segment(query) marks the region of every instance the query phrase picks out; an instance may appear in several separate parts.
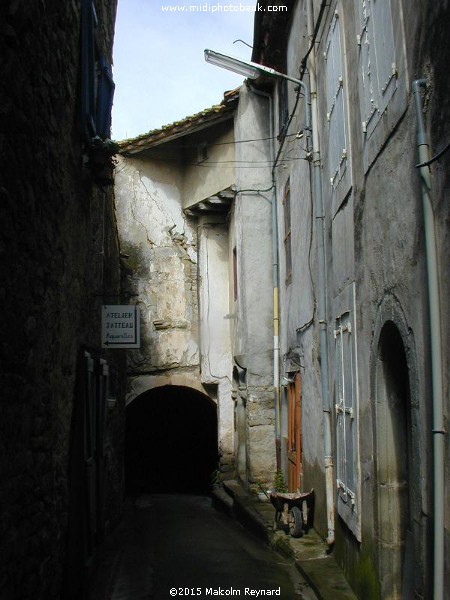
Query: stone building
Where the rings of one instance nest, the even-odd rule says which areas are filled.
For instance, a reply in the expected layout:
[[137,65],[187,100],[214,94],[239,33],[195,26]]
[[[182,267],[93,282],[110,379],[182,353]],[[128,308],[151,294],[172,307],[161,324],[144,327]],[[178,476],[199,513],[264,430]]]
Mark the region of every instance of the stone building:
[[[445,67],[449,57],[447,38],[450,16],[447,3],[299,0],[295,2],[261,2],[260,6],[277,5],[280,11],[256,12],[253,61],[302,81],[301,86],[282,78],[262,74],[254,85],[270,94],[267,103],[273,116],[273,200],[277,207],[274,230],[277,234],[280,337],[280,402],[276,432],[279,462],[291,490],[316,488],[315,527],[327,540],[359,598],[449,598],[442,584],[449,574],[448,401],[448,353],[449,157],[449,86]],[[270,110],[253,104],[261,118]],[[253,187],[263,189],[264,178]]]
[[[261,169],[252,170],[263,148],[247,149],[249,170],[239,169],[241,140],[264,137],[265,121],[242,117],[246,104],[237,91],[226,93],[222,103],[177,123],[121,143],[115,182],[116,207],[122,251],[127,255],[123,286],[140,304],[142,319],[142,348],[128,354],[127,433],[127,463],[130,486],[171,489],[208,488],[212,480],[232,477],[237,472],[245,482],[269,482],[275,473],[275,458],[272,339],[271,275],[265,266],[270,254],[271,205],[252,191],[254,178],[260,180]],[[200,444],[199,438],[209,430],[215,433]]]
[[[122,144],[116,187],[120,236],[129,257],[126,284],[143,307],[145,335],[143,349],[129,358],[128,412],[138,399],[142,405],[170,405],[167,388],[194,389],[210,398],[218,410],[218,447],[222,477],[236,476],[251,489],[271,483],[280,468],[291,491],[316,489],[315,526],[327,541],[359,598],[444,597],[443,582],[449,571],[448,530],[448,372],[448,295],[446,274],[449,245],[448,214],[448,80],[445,76],[449,11],[441,4],[304,0],[277,3],[262,1],[280,9],[256,12],[252,61],[297,79],[297,83],[264,72],[212,110]],[[170,459],[175,466],[197,430],[194,420],[185,423],[189,432]],[[133,421],[150,416],[140,407]],[[432,30],[436,46],[422,32]],[[148,393],[154,389],[166,390],[160,396]]]
[[83,598],[95,551],[109,526],[120,517],[123,495],[122,453],[123,443],[123,359],[121,351],[102,350],[100,318],[102,303],[118,304],[120,289],[119,249],[112,200],[112,167],[108,136],[113,85],[110,70],[116,2],[106,0],[63,2],[58,0],[19,2],[5,0],[0,7],[0,153],[1,275],[0,292],[3,318],[1,352],[0,489],[0,597],[5,600]]

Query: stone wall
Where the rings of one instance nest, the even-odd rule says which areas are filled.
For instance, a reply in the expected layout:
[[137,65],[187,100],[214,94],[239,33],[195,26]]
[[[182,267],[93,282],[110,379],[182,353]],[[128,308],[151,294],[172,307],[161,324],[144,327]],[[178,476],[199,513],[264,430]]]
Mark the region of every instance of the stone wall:
[[182,180],[182,170],[173,161],[167,164],[142,158],[126,158],[120,157],[115,179],[116,209],[122,250],[127,257],[124,261],[123,288],[127,293],[133,294],[141,309],[141,348],[130,352],[128,356],[128,372],[130,376],[142,375],[174,369],[198,369],[199,364],[198,341],[197,248],[194,224],[183,212],[181,192]]
[[[83,451],[74,438],[73,409],[81,399],[75,393],[78,355],[86,347],[109,362],[113,382],[113,391],[119,400],[108,416],[107,448],[109,458],[107,512],[105,523],[119,517],[122,497],[121,452],[121,352],[102,353],[100,346],[100,309],[104,293],[111,294],[109,302],[117,301],[120,281],[119,258],[111,188],[95,185],[91,171],[86,170],[80,127],[80,0],[69,2],[31,0],[27,2],[4,1],[0,9],[0,163],[1,266],[0,291],[3,319],[1,346],[0,489],[0,597],[6,600],[60,598],[67,566],[70,490],[82,485],[83,478],[75,481],[71,449],[77,448],[82,463]],[[100,27],[99,41],[110,60],[116,2],[95,0]],[[82,546],[83,509],[73,525]],[[81,587],[73,597],[83,598]],[[83,575],[83,564],[75,565]]]
[[[273,194],[270,178],[270,169],[259,166],[264,158],[269,161],[272,155],[269,99],[250,87],[242,86],[235,121],[235,140],[254,140],[256,142],[236,145],[236,158],[244,168],[238,168],[236,174],[236,197],[230,221],[230,265],[232,260],[231,252],[235,251],[236,273],[238,281],[235,302],[231,304],[233,316],[230,323],[235,372],[236,418],[236,449],[239,476],[253,489],[259,491],[259,483],[271,487],[276,472],[275,402],[273,358],[274,341],[273,310],[274,287],[273,275],[272,212]],[[240,376],[236,382],[237,371],[242,370]],[[251,169],[245,167],[252,163]]]
[[[194,150],[199,142],[199,134],[186,132],[181,138],[127,154],[127,148],[118,159],[115,180],[115,202],[121,246],[124,254],[123,289],[134,297],[141,309],[141,348],[129,352],[127,359],[128,385],[127,404],[146,391],[165,385],[189,387],[209,396],[217,406],[218,422],[218,451],[223,477],[232,477],[234,467],[233,448],[233,404],[231,398],[231,371],[229,326],[228,235],[226,222],[227,194],[233,194],[228,188],[232,182],[232,169],[223,174],[215,164],[218,158],[216,144],[232,138],[232,119],[221,123],[202,129],[201,139],[212,147],[212,166],[206,169],[196,164],[198,157]],[[221,162],[233,155],[231,143],[220,152]],[[185,153],[179,150],[183,143],[195,155],[186,159]],[[203,194],[213,194],[211,206]]]
[[[277,170],[280,271],[280,347],[286,365],[294,355],[302,376],[303,489],[316,488],[315,528],[325,537],[327,529],[325,502],[324,420],[320,382],[319,323],[318,239],[323,223],[325,236],[327,353],[331,416],[336,508],[334,554],[360,598],[403,596],[428,597],[432,592],[431,540],[433,525],[433,438],[428,287],[423,213],[416,143],[416,110],[411,92],[414,79],[426,78],[429,87],[423,91],[423,114],[433,156],[449,144],[449,84],[444,65],[448,63],[448,48],[444,42],[449,20],[448,6],[431,2],[390,3],[391,14],[384,14],[387,23],[391,22],[396,71],[389,77],[392,93],[383,109],[374,112],[373,121],[365,121],[363,100],[364,44],[356,44],[361,3],[335,1],[325,10],[316,44],[316,65],[306,64],[317,76],[317,91],[313,90],[313,112],[316,98],[323,214],[317,214],[319,193],[309,188],[309,169],[301,136],[288,136],[279,160],[293,160]],[[443,333],[448,331],[448,267],[449,236],[448,217],[448,151],[430,166]],[[296,3],[288,34],[273,42],[271,52],[282,48],[287,37],[287,73],[296,74],[307,51],[306,2]],[[330,83],[329,69],[332,43],[343,49],[335,64],[342,67],[339,89],[343,89],[344,107],[338,123],[345,135],[345,146],[338,147],[329,103]],[[289,177],[293,276],[285,282],[284,216],[283,193]],[[304,124],[304,102],[296,106],[294,86],[289,87],[289,113],[295,113],[288,134],[298,132]],[[448,336],[443,335],[443,367],[444,424],[448,416]],[[393,488],[401,481],[400,491],[386,501],[385,484]],[[448,510],[445,517],[446,573],[448,572]],[[348,333],[346,354],[342,349],[343,320]],[[341,150],[338,176],[333,150]],[[388,409],[383,394],[383,385],[390,389]],[[399,451],[385,433],[390,426]],[[342,417],[344,396],[349,417]],[[317,19],[321,1],[313,2]],[[284,410],[282,434],[288,421]],[[305,72],[305,84],[313,85]],[[348,387],[342,395],[343,379]],[[387,426],[383,410],[389,415]]]

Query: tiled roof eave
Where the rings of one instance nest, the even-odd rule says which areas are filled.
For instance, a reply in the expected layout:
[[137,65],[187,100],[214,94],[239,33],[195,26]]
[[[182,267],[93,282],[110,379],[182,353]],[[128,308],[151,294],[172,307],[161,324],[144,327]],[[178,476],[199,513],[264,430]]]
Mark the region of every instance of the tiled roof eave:
[[236,90],[227,94],[224,100],[220,105],[216,105],[197,114],[157,130],[151,131],[134,139],[118,142],[119,149],[119,153],[123,155],[134,155],[156,146],[200,130],[222,121],[232,118],[236,105],[239,92]]

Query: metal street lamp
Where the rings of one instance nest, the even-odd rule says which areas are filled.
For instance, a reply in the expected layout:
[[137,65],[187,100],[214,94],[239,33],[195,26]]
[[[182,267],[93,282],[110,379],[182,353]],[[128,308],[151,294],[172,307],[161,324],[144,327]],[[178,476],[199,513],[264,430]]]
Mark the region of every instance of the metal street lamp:
[[294,83],[300,86],[304,92],[306,103],[305,102],[306,120],[306,129],[311,131],[311,116],[310,109],[311,103],[309,90],[305,83],[298,79],[279,72],[271,68],[252,62],[225,55],[205,48],[204,54],[206,62],[210,63],[248,78],[255,79],[264,74],[277,78],[285,79]]
[[204,54],[206,62],[218,66],[251,79],[256,79],[260,76],[261,72],[257,64],[249,62],[245,62],[239,59],[221,54],[205,48]]
[[286,79],[300,85],[304,88],[305,84],[300,80],[281,73],[271,68],[250,61],[246,61],[219,53],[208,49],[207,48],[204,52],[206,62],[210,63],[252,79],[257,79],[262,73],[273,76]]

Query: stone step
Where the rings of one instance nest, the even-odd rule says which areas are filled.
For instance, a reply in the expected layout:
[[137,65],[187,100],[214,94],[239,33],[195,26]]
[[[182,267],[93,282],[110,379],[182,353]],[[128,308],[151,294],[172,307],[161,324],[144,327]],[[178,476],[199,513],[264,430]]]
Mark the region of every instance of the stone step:
[[273,530],[275,510],[270,502],[262,502],[254,495],[249,494],[235,479],[223,482],[212,494],[218,498],[228,507],[230,514],[279,552],[285,556],[293,560],[297,568],[308,582],[320,600],[357,600],[342,572],[332,555],[328,554],[328,549],[326,543],[319,535],[316,530],[312,528],[300,538],[293,538],[283,529]]

